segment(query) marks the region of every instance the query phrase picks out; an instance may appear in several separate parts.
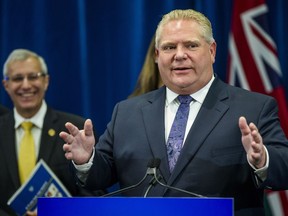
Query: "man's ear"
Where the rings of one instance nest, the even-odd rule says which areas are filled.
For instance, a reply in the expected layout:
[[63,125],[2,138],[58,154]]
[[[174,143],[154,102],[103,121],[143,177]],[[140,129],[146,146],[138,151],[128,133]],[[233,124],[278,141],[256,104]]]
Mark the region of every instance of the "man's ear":
[[155,50],[155,63],[158,63],[159,51],[156,47]]
[[7,91],[7,84],[8,86],[7,80],[3,79],[2,82],[2,84],[6,91]]
[[211,60],[214,64],[215,61],[216,55],[216,49],[217,45],[215,41],[211,43],[213,44],[210,45],[210,47]]

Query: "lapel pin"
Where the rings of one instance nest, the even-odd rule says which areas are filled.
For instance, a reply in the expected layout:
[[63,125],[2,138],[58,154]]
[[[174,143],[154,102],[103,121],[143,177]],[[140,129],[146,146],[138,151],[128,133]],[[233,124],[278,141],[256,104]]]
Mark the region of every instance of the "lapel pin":
[[55,136],[55,132],[56,133],[54,129],[49,129],[48,132],[49,136],[52,136],[50,137]]

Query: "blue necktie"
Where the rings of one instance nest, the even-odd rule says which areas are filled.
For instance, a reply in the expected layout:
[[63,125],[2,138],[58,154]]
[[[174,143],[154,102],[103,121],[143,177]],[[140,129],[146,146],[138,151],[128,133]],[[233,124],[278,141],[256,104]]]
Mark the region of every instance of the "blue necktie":
[[189,95],[180,95],[179,94],[178,99],[180,102],[180,104],[173,122],[168,139],[167,144],[167,151],[170,170],[171,174],[174,168],[181,151],[185,133],[190,107],[190,102],[194,99]]

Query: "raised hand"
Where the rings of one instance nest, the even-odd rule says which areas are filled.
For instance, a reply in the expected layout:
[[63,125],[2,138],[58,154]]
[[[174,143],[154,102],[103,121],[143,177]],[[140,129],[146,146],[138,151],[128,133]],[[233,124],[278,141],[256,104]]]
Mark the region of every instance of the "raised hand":
[[93,148],[95,144],[95,137],[94,137],[92,121],[89,119],[87,119],[84,124],[84,128],[83,130],[79,130],[76,126],[69,122],[66,123],[65,126],[69,132],[70,133],[64,132],[63,131],[58,135],[66,142],[63,146],[63,150],[65,151],[65,157],[69,160],[73,160],[75,164],[80,165],[88,162],[92,154]]
[[250,163],[258,169],[264,167],[266,162],[266,154],[262,139],[262,137],[254,123],[251,123],[248,125],[246,120],[245,117],[240,117],[239,120],[239,127],[241,131],[242,135],[242,143],[248,156],[248,159]]

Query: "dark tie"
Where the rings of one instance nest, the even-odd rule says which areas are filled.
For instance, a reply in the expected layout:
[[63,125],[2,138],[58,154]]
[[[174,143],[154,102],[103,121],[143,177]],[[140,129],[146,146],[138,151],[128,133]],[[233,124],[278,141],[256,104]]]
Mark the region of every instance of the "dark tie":
[[194,99],[189,95],[180,95],[179,94],[178,99],[180,102],[180,104],[173,122],[168,139],[167,144],[168,161],[169,161],[170,172],[172,173],[172,172],[174,168],[181,151],[182,145],[184,138],[186,127],[187,122],[190,108],[190,102]]

